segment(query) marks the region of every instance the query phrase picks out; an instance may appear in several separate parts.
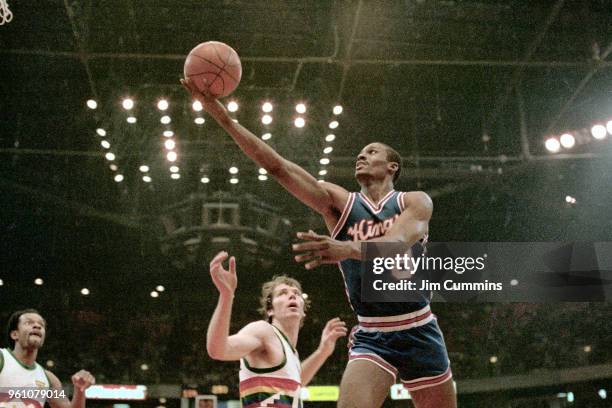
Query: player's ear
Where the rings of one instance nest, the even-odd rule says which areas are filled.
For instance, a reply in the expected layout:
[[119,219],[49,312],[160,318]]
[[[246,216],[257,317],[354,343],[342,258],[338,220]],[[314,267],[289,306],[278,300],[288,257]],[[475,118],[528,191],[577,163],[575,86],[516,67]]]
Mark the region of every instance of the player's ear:
[[399,168],[399,164],[396,162],[389,162],[388,165],[388,169],[394,172],[396,172]]
[[17,340],[18,338],[18,330],[13,330],[10,332],[10,336],[12,340]]

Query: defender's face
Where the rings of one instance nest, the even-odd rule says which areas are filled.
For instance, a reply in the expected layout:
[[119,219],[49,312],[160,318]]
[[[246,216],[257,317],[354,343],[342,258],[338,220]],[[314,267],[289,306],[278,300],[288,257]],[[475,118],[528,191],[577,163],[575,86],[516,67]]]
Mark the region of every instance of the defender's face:
[[379,143],[371,143],[363,148],[360,152],[357,157],[355,168],[355,175],[358,179],[364,176],[383,179],[388,172],[390,163],[387,159],[387,151],[383,145]]
[[27,313],[20,316],[17,329],[11,332],[11,338],[15,340],[19,344],[22,349],[38,349],[43,346],[46,334],[46,323],[42,316],[35,313]]
[[272,308],[269,312],[271,316],[277,319],[290,318],[296,318],[300,319],[305,316],[304,309],[304,300],[301,292],[298,288],[283,283],[278,285],[274,289],[272,299]]

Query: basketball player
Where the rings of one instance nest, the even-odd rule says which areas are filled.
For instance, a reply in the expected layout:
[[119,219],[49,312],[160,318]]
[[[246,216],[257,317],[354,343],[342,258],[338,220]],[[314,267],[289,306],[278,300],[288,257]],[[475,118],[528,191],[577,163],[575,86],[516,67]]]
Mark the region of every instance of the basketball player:
[[421,302],[407,303],[367,303],[361,301],[360,261],[361,257],[361,241],[400,242],[413,247],[413,254],[422,252],[422,245],[426,242],[429,222],[433,208],[430,197],[424,192],[396,192],[393,187],[401,171],[401,157],[393,148],[381,143],[370,143],[357,154],[355,174],[362,191],[351,193],[337,185],[325,182],[320,183],[301,167],[284,158],[247,129],[232,120],[223,105],[209,94],[200,92],[190,81],[180,80],[192,96],[201,102],[204,108],[233,139],[245,154],[262,167],[295,197],[321,215],[331,236],[318,235],[313,232],[299,233],[298,237],[310,242],[294,244],[294,251],[307,253],[296,256],[296,261],[305,263],[307,270],[324,263],[338,263],[342,272],[351,307],[356,312],[359,324],[352,334],[349,361],[341,382],[339,407],[381,407],[397,376],[410,392],[416,408],[452,408],[457,405],[449,362],[442,334],[429,307],[429,296],[424,296]]
[[[74,388],[72,401],[68,400],[63,394],[62,384],[56,376],[36,362],[38,351],[43,346],[46,334],[46,322],[37,310],[31,309],[26,309],[12,313],[7,325],[7,341],[12,348],[0,349],[0,386],[4,393],[0,392],[0,406],[9,402],[14,402],[20,399],[25,405],[37,408],[43,408],[45,401],[53,408],[84,408],[86,400],[85,391],[90,385],[95,384],[95,378],[87,371],[81,370],[71,377]],[[45,388],[53,391],[52,398],[10,398],[7,391]]]
[[208,327],[207,338],[207,350],[212,359],[225,361],[240,360],[240,396],[243,407],[293,407],[302,407],[300,396],[300,387],[307,385],[334,350],[336,339],[346,335],[347,330],[344,322],[337,317],[328,321],[323,331],[318,349],[301,363],[296,348],[300,328],[305,316],[306,305],[302,296],[301,285],[294,279],[284,276],[277,277],[263,285],[260,311],[265,319],[248,324],[237,333],[230,336],[229,331],[233,299],[237,284],[236,263],[234,256],[229,259],[229,270],[225,269],[222,264],[228,257],[227,252],[221,252],[210,262],[210,271],[212,279],[219,292],[219,300]]

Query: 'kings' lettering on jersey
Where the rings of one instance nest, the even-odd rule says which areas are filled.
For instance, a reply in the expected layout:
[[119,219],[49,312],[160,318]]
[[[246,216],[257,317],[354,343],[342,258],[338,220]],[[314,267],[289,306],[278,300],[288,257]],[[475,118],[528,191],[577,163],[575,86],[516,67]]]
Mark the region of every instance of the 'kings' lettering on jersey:
[[385,235],[385,234],[392,226],[399,216],[399,213],[378,223],[371,219],[363,219],[349,227],[347,233],[351,237],[353,241],[358,241],[367,240]]

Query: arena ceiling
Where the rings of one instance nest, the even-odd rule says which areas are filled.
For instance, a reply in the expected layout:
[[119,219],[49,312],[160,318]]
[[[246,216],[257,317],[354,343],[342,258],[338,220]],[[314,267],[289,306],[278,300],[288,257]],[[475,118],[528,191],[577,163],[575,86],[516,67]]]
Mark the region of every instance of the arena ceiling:
[[[289,159],[296,161],[317,176],[325,145],[333,146],[326,178],[352,187],[353,159],[361,146],[376,139],[391,144],[403,154],[407,170],[400,188],[422,188],[436,194],[452,183],[504,177],[502,173],[521,163],[546,158],[543,136],[587,127],[610,118],[612,62],[606,60],[612,48],[612,6],[605,0],[575,1],[336,1],[314,2],[288,1],[57,1],[38,2],[36,6],[22,1],[8,2],[15,19],[0,27],[2,63],[2,124],[3,186],[48,199],[55,197],[92,210],[145,214],[195,191],[247,191],[262,195],[280,193],[271,182],[258,182],[256,167],[246,160],[211,120],[198,127],[188,97],[179,84],[185,55],[197,43],[213,39],[231,44],[243,58],[243,81],[232,97],[241,104],[235,118],[258,134],[273,133],[269,142]],[[172,180],[164,154],[162,131],[168,127],[175,131],[181,180]],[[325,143],[333,106],[339,102],[344,108],[334,143]],[[96,128],[105,128],[119,170],[110,170]],[[137,124],[129,125],[120,102],[126,95],[135,99]],[[165,127],[154,104],[162,97],[169,98],[172,123]],[[272,126],[262,126],[260,105],[266,99],[276,104]],[[302,130],[292,126],[296,102],[307,103],[306,125]],[[600,147],[589,142],[575,148],[571,153],[595,153]],[[239,185],[229,185],[228,166],[239,167]],[[142,182],[139,166],[150,165],[151,184]],[[96,111],[87,109],[85,103],[91,97],[99,102]],[[206,187],[199,182],[204,174],[212,180]],[[125,176],[122,183],[112,181],[117,172]]]

